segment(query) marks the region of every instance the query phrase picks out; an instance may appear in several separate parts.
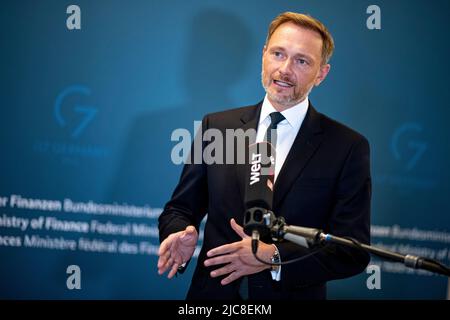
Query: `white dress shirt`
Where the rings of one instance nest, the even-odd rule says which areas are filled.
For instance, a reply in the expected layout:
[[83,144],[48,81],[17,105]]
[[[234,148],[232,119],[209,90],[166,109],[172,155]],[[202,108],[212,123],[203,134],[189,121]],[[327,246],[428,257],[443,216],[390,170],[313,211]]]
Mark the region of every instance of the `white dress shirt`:
[[[276,157],[275,158],[275,169],[274,182],[275,182],[282,167],[286,159],[292,145],[298,133],[307,112],[309,103],[308,96],[302,102],[280,113],[286,118],[280,122],[277,127]],[[264,141],[265,134],[271,122],[270,113],[278,111],[272,106],[266,95],[263,102],[258,125],[256,140],[256,142],[260,142]]]

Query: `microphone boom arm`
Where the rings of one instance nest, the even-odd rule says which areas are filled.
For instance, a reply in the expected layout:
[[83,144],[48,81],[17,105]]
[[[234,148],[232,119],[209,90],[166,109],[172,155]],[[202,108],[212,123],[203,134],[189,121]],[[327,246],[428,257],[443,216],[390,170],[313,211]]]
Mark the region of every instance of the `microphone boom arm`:
[[267,226],[271,229],[272,240],[277,241],[285,239],[305,247],[309,245],[315,245],[327,243],[332,243],[362,250],[383,258],[389,260],[402,263],[407,267],[417,269],[422,269],[449,277],[450,275],[450,268],[435,260],[412,255],[409,254],[405,255],[383,249],[373,246],[361,243],[355,239],[349,238],[339,237],[329,234],[325,234],[320,229],[292,226],[286,224],[283,217],[275,217],[272,212],[270,217],[271,223]]

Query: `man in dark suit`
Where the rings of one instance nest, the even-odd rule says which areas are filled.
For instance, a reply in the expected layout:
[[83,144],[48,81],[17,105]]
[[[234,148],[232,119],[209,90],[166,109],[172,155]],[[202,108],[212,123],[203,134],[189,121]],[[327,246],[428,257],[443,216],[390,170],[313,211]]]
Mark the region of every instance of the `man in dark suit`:
[[[368,142],[362,135],[316,111],[308,100],[309,91],[324,80],[330,69],[328,62],[334,49],[333,39],[324,25],[312,17],[297,13],[285,12],[272,21],[263,51],[262,82],[267,96],[257,105],[206,115],[202,122],[202,131],[214,129],[226,136],[226,129],[256,130],[256,143],[265,140],[269,129],[275,130],[277,136],[273,194],[273,212],[284,218],[288,224],[321,229],[334,235],[351,237],[369,244],[371,184]],[[159,219],[160,239],[158,270],[160,274],[169,271],[168,278],[183,270],[193,254],[198,238],[198,228],[203,217],[208,214],[202,247],[187,298],[192,299],[326,299],[326,281],[348,277],[363,271],[370,258],[365,252],[333,245],[329,245],[300,261],[276,267],[272,267],[255,259],[251,251],[251,239],[242,230],[246,177],[244,165],[213,163],[204,160],[199,163],[185,164],[179,183]],[[258,250],[259,259],[267,262],[284,261],[307,255],[311,250],[286,241],[271,244],[271,239],[260,239]],[[202,143],[202,151],[209,145],[207,141]],[[225,148],[224,154],[237,151]]]

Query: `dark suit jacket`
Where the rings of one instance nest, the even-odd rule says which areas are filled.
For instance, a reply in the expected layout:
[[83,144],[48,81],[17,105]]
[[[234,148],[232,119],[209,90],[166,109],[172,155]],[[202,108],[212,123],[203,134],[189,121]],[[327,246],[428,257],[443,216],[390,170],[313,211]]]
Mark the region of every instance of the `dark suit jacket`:
[[[310,103],[306,116],[276,181],[274,188],[273,210],[276,215],[283,216],[288,224],[321,229],[336,236],[350,236],[364,243],[370,243],[370,210],[371,188],[369,143],[362,135],[316,111]],[[159,219],[160,241],[164,240],[171,233],[183,230],[189,225],[194,225],[197,229],[204,216],[208,214],[202,247],[187,298],[192,299],[238,299],[239,280],[225,286],[220,285],[221,278],[211,278],[209,272],[219,267],[205,267],[203,263],[208,249],[241,240],[231,228],[229,222],[232,217],[242,225],[244,209],[245,171],[242,165],[209,164],[185,164],[179,183]],[[249,299],[326,299],[326,281],[348,277],[362,272],[369,262],[369,255],[363,252],[329,244],[325,249],[299,262],[281,266],[281,282],[273,281],[269,269],[249,276]],[[202,122],[203,129],[216,128],[225,134],[225,129],[256,128],[262,103],[255,105],[207,115]],[[287,242],[277,243],[282,262],[307,254],[309,249]]]

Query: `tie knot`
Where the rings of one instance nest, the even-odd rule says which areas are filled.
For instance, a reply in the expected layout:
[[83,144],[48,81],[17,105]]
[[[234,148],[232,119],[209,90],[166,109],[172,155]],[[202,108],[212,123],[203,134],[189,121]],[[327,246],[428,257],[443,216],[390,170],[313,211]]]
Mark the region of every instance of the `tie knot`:
[[279,112],[272,112],[271,114],[270,112],[271,121],[270,128],[276,129],[278,124],[283,120],[286,118]]

